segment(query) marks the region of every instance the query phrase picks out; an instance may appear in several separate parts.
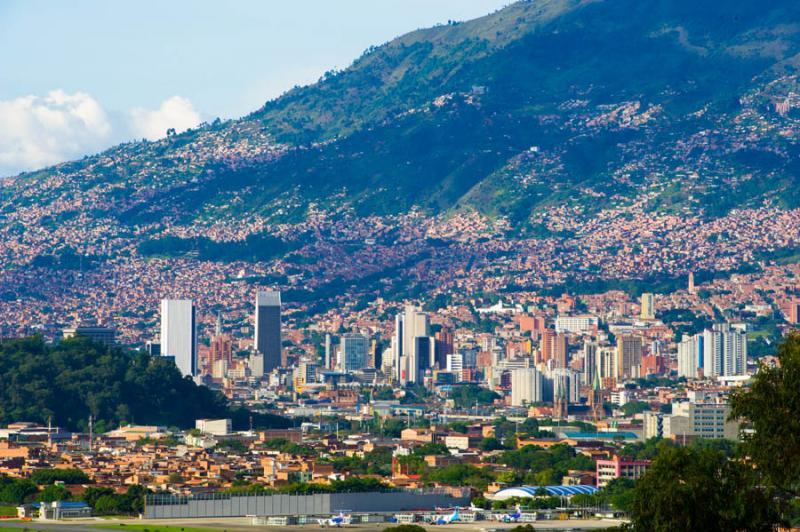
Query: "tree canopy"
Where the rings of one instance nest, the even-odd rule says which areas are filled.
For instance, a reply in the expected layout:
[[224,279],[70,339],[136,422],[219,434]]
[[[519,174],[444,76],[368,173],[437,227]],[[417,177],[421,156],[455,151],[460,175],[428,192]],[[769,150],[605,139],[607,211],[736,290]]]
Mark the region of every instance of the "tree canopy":
[[632,529],[636,531],[661,532],[680,530],[702,530],[708,532],[773,530],[779,518],[770,490],[758,484],[758,478],[752,467],[737,460],[731,460],[722,452],[712,448],[698,449],[675,447],[665,447],[643,477],[637,482],[631,510]]
[[742,444],[743,453],[750,458],[771,484],[786,494],[796,496],[800,495],[800,403],[800,333],[795,333],[786,339],[778,348],[777,356],[779,363],[776,367],[760,366],[749,387],[736,391],[732,397],[732,416],[740,419],[752,429],[744,434]]
[[[173,363],[163,357],[153,357],[143,352],[132,352],[117,348],[109,348],[83,337],[68,338],[57,345],[47,345],[40,336],[0,342],[0,396],[0,424],[22,420],[44,423],[51,417],[53,423],[74,430],[85,430],[90,415],[94,417],[97,432],[128,423],[189,427],[200,417],[232,417],[235,425],[247,420],[249,413],[230,409],[225,398],[220,394],[183,377]],[[254,421],[261,426],[287,427],[290,422],[277,416],[254,415]]]

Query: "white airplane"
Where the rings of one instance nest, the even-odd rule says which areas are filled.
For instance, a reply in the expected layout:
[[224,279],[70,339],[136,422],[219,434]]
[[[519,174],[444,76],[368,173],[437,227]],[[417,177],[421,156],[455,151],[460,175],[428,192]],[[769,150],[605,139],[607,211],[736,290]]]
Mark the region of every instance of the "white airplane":
[[517,504],[513,513],[507,514],[496,514],[492,516],[496,521],[500,521],[506,523],[517,523],[521,516],[520,506]]
[[350,524],[351,520],[351,515],[344,515],[342,511],[337,515],[335,515],[327,519],[317,519],[318,524],[322,527],[329,526],[337,527],[346,526]]
[[460,521],[459,508],[456,508],[452,514],[448,516],[444,516],[438,519],[434,524],[440,525],[444,525],[452,523],[456,521]]

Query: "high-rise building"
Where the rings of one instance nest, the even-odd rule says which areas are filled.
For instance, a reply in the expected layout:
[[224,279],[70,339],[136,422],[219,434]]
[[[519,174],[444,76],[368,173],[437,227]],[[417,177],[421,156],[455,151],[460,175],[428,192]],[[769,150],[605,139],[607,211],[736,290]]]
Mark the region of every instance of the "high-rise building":
[[785,307],[785,317],[788,322],[792,324],[800,324],[800,299],[792,299],[786,303]]
[[369,349],[369,341],[364,335],[349,333],[342,336],[341,342],[342,364],[342,370],[347,372],[364,369],[367,365]]
[[544,401],[544,379],[543,374],[534,368],[520,368],[511,371],[511,402],[512,406],[522,406]]
[[677,360],[678,362],[678,376],[689,378],[698,378],[702,371],[702,362],[703,336],[699,335],[689,336],[684,334],[678,346]]
[[233,366],[233,341],[229,334],[220,334],[215,336],[211,339],[208,358],[209,371],[214,378],[224,378],[227,371]]
[[443,328],[435,333],[435,360],[439,367],[441,369],[445,367],[447,363],[447,355],[454,353],[454,338],[452,332]]
[[640,318],[643,320],[655,320],[655,314],[654,295],[651,293],[643,293],[641,296],[641,307]]
[[569,363],[569,358],[567,336],[564,334],[558,334],[554,337],[553,348],[553,355],[552,357],[554,362],[553,367],[562,368],[568,367]]
[[580,402],[580,377],[577,372],[568,368],[556,368],[544,376],[545,378],[551,380],[553,385],[553,397],[557,396],[555,393],[559,388],[563,393],[563,398],[569,403],[576,403]]
[[537,360],[537,363],[545,363],[554,357],[556,333],[551,329],[546,329],[541,333],[540,348],[540,356]]
[[423,374],[419,370],[432,367],[435,355],[435,340],[429,336],[429,329],[428,316],[412,305],[406,305],[403,314],[395,317],[395,334],[393,340],[394,358],[396,366],[396,378],[403,384],[421,382]]
[[371,339],[370,344],[367,363],[367,367],[377,369],[381,367],[382,360],[381,359],[381,353],[382,355],[381,347],[377,339]]
[[598,350],[597,342],[587,339],[584,341],[582,353],[583,361],[582,383],[585,385],[592,385],[594,381],[595,375],[597,375],[599,367]]
[[263,357],[263,372],[268,373],[281,365],[282,357],[281,312],[281,297],[279,291],[259,291],[256,296],[255,307],[255,333],[254,344],[255,348]]
[[610,379],[616,379],[618,374],[617,365],[617,348],[610,346],[598,347],[598,371],[601,381],[601,383],[606,382]]
[[693,272],[689,272],[688,277],[688,284],[687,289],[690,294],[694,294],[696,291],[695,281],[694,274]]
[[324,369],[331,369],[332,342],[332,338],[330,334],[326,333],[325,337],[324,352]]
[[[413,355],[409,360],[411,371],[409,382],[418,383],[422,382],[426,371],[434,366],[435,350],[435,342],[433,337],[427,336],[418,336],[414,338],[413,351]],[[416,364],[412,368],[411,364]]]
[[162,299],[161,304],[161,356],[172,357],[176,365],[184,376],[194,376],[197,372],[197,346],[196,313],[195,306],[191,300]]
[[704,367],[708,375],[714,377],[744,375],[746,371],[747,345],[746,333],[734,329],[727,324],[715,324],[712,330],[707,330],[703,332],[704,340]]
[[638,377],[639,369],[641,365],[642,353],[642,337],[636,335],[626,334],[622,334],[617,337],[617,358],[616,377],[619,379]]

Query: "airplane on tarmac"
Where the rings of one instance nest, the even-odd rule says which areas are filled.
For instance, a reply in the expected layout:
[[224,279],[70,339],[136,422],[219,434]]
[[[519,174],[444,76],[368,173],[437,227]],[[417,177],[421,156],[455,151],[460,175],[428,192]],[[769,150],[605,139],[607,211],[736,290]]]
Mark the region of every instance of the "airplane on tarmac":
[[494,514],[493,517],[496,521],[500,521],[506,523],[514,523],[518,522],[521,516],[520,506],[517,504],[513,513],[507,514]]
[[344,515],[342,511],[338,515],[334,515],[327,519],[317,519],[318,524],[322,527],[329,526],[337,527],[346,526],[350,524],[351,520],[351,515]]
[[459,508],[456,508],[452,514],[448,516],[444,516],[435,521],[435,524],[440,525],[447,525],[460,520]]

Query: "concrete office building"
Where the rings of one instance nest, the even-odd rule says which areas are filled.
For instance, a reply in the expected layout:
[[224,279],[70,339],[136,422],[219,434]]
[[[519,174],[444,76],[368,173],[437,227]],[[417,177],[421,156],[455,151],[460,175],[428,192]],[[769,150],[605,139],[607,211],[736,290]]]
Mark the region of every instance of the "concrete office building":
[[464,368],[464,359],[463,354],[457,353],[447,355],[446,360],[446,370],[449,372],[456,372],[460,374]]
[[232,419],[198,419],[196,422],[196,429],[203,433],[218,436],[223,436],[231,434],[232,430]]
[[610,460],[596,460],[596,480],[598,488],[603,488],[611,481],[618,478],[624,478],[632,480],[639,479],[647,470],[650,466],[651,462],[647,460],[634,460],[617,456],[613,456]]
[[544,375],[535,368],[520,368],[511,371],[511,390],[512,394],[511,401],[512,406],[522,406],[544,401]]
[[255,324],[254,347],[263,357],[263,372],[268,373],[281,365],[282,357],[281,312],[281,296],[279,291],[259,291],[256,296],[255,307]]
[[599,324],[599,320],[597,316],[587,315],[580,315],[578,316],[558,316],[555,321],[555,329],[557,333],[583,334],[596,331]]
[[172,357],[176,365],[184,376],[193,376],[197,374],[197,345],[196,310],[192,300],[185,300],[163,299],[161,303],[161,335],[160,342],[161,356]]
[[79,336],[88,338],[95,342],[111,347],[115,345],[115,329],[109,327],[95,326],[78,326],[76,327],[64,329],[62,333],[63,338],[67,339]]

